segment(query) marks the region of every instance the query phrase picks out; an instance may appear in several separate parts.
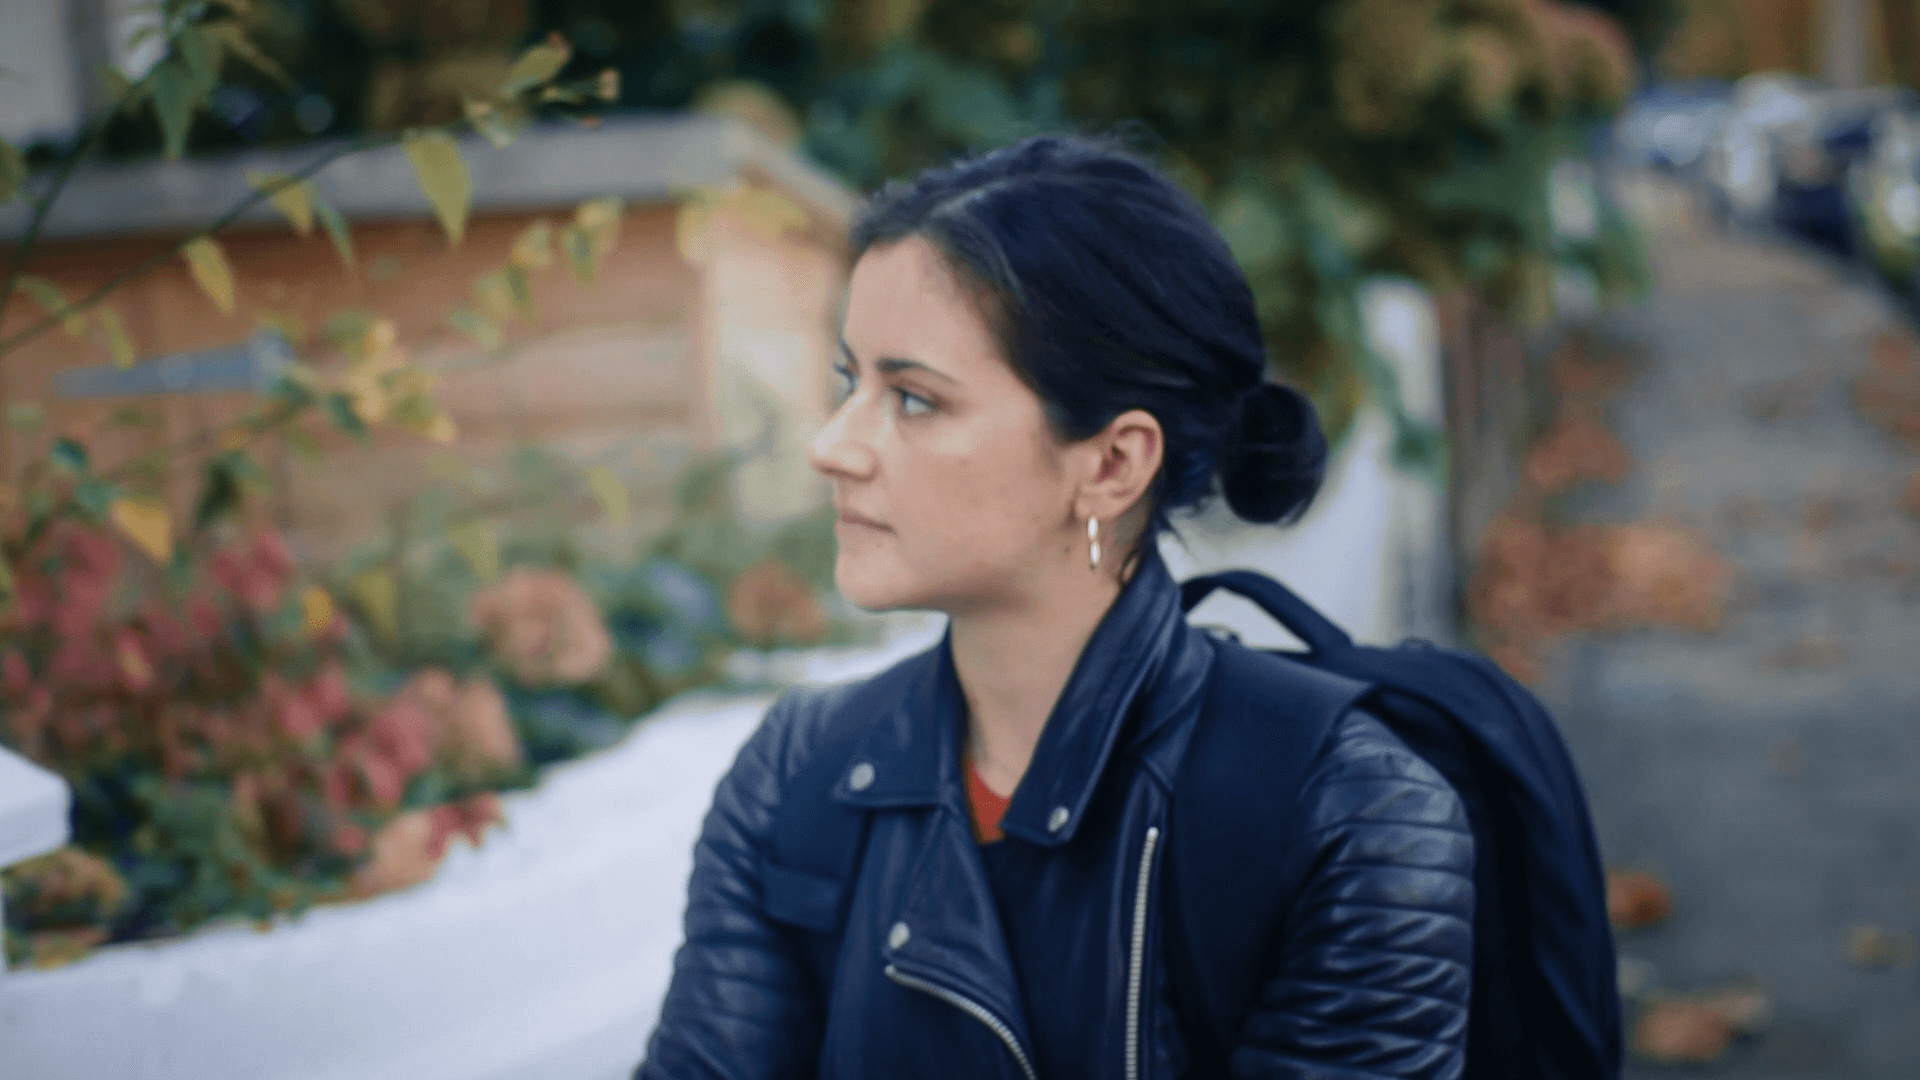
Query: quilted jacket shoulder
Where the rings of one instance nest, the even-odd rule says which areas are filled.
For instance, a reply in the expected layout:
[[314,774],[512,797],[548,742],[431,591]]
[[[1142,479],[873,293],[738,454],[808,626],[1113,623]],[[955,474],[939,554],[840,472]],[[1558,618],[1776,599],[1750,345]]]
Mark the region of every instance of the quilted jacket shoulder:
[[1471,982],[1474,847],[1463,807],[1453,788],[1375,716],[1355,708],[1338,720],[1302,791],[1301,830],[1286,853],[1289,879],[1303,882],[1285,919],[1282,958],[1251,1013],[1230,1063],[1235,1077],[1454,1078],[1462,1074]]

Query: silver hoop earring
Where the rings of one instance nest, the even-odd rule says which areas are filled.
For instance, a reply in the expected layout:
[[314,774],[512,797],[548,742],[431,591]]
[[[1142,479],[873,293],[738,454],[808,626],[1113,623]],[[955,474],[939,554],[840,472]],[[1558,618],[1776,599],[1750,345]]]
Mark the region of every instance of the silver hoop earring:
[[1090,569],[1097,571],[1101,560],[1101,546],[1099,540],[1099,530],[1097,518],[1089,517],[1088,522],[1089,562]]

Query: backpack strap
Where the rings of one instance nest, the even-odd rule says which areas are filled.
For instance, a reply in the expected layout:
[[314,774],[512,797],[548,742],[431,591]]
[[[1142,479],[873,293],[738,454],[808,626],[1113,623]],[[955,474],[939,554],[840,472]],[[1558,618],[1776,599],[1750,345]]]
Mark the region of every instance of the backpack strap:
[[[1278,955],[1282,920],[1300,881],[1283,880],[1281,850],[1294,835],[1300,792],[1334,725],[1370,688],[1365,684],[1322,672],[1285,658],[1214,639],[1216,655],[1202,712],[1179,770],[1170,814],[1168,856],[1171,904],[1170,968],[1195,1075],[1226,1075],[1226,1061],[1247,1012]],[[1206,851],[1205,859],[1182,859],[1183,853]]]

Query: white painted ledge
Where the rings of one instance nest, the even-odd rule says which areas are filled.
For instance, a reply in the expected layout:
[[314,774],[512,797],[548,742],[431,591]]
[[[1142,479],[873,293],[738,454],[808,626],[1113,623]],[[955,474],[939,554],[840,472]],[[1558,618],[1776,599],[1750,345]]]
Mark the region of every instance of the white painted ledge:
[[[689,698],[647,722],[615,748],[550,770],[537,788],[505,797],[506,822],[476,850],[458,841],[431,882],[365,903],[324,907],[262,933],[245,926],[212,929],[178,940],[110,947],[68,968],[0,974],[0,1079],[26,1080],[625,1080],[638,1062],[655,1021],[678,945],[693,844],[716,785],[771,700],[764,696]],[[783,659],[781,670],[808,682],[838,681],[879,670],[935,641],[940,622],[922,619],[879,649],[823,650]]]
[[68,840],[69,792],[62,778],[0,746],[0,867],[6,867],[63,846]]

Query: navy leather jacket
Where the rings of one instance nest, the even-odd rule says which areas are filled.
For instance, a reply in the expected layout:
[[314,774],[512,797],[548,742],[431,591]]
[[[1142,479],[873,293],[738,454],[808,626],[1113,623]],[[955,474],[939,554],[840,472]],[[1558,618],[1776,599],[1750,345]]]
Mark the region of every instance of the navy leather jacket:
[[[1374,717],[1354,709],[1337,722],[1302,788],[1310,829],[1274,838],[1273,858],[1293,860],[1304,884],[1278,932],[1280,947],[1225,1059],[1209,1067],[1190,1054],[1160,917],[1167,860],[1208,859],[1208,851],[1166,851],[1173,781],[1204,696],[1213,646],[1181,616],[1177,587],[1157,558],[1148,557],[1094,634],[1059,700],[1001,822],[1007,839],[981,849],[972,834],[961,775],[961,701],[945,644],[861,683],[782,696],[720,784],[695,852],[683,948],[637,1080],[803,1077],[1052,1080],[1227,1074],[1236,1078],[1454,1078],[1462,1073],[1470,979],[1473,848],[1454,790]],[[840,746],[833,800],[870,812],[867,843],[845,892],[770,862],[770,842],[787,785],[824,745]],[[832,895],[841,926],[817,926],[820,895]],[[851,742],[828,735],[843,723],[863,728]]]

